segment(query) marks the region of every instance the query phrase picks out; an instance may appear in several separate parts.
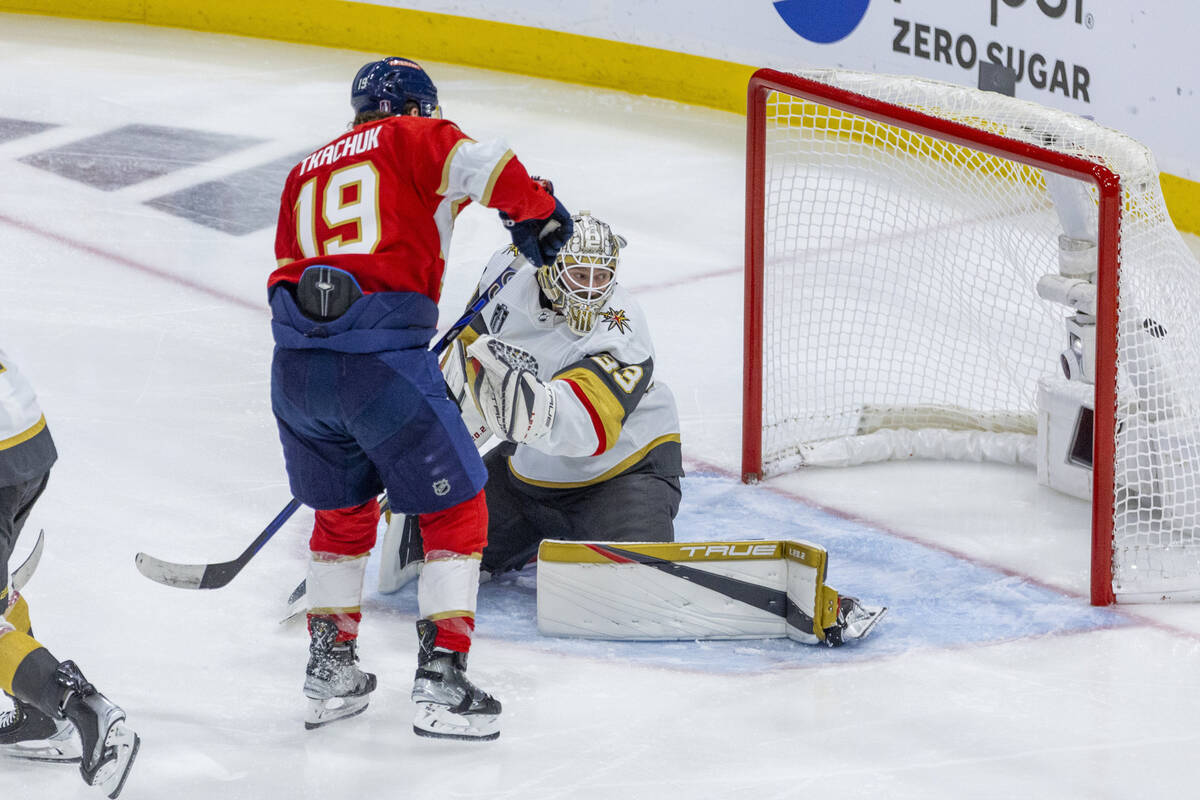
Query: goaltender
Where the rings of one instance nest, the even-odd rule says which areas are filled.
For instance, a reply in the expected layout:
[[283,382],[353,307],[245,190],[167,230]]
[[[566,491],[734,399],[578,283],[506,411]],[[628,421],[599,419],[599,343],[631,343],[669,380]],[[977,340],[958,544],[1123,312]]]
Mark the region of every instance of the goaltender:
[[[473,318],[441,363],[447,383],[478,446],[494,436],[502,441],[482,457],[487,469],[488,542],[483,552],[481,577],[523,568],[537,553],[542,539],[600,543],[631,543],[623,551],[675,552],[652,544],[675,542],[674,519],[679,508],[682,467],[678,416],[672,392],[655,375],[655,353],[645,316],[630,292],[619,284],[616,273],[627,241],[589,211],[574,215],[574,233],[553,262],[537,269],[524,263],[512,247],[495,252],[482,274],[478,292],[484,292],[510,266],[518,271]],[[866,607],[855,598],[818,588],[816,604],[803,603],[810,613],[829,602],[820,633],[798,639],[835,645],[867,635],[886,610]],[[422,548],[415,518],[391,517],[380,569],[380,591],[396,591],[419,571]]]
[[[666,542],[674,541],[673,521],[679,506],[682,469],[678,415],[671,390],[654,376],[654,349],[642,309],[615,278],[625,239],[588,211],[573,216],[574,232],[555,260],[541,267],[528,266],[513,246],[496,252],[483,270],[479,292],[485,291],[507,267],[518,269],[472,320],[442,360],[447,384],[479,446],[494,435],[503,440],[483,456],[487,469],[488,543],[482,554],[482,571],[490,575],[521,568],[534,557],[542,539]],[[380,589],[393,591],[416,574],[422,550],[416,519],[396,516],[390,522]]]

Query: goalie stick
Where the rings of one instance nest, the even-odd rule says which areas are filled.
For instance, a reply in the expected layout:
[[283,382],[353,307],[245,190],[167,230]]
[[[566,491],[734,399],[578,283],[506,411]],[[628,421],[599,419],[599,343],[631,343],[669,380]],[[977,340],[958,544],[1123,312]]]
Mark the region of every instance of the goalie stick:
[[[231,561],[206,564],[182,564],[166,561],[142,552],[136,554],[135,563],[139,572],[151,580],[171,587],[189,589],[215,589],[227,585],[284,524],[302,504],[294,497],[241,555]],[[432,348],[435,355],[440,355],[496,293],[506,284],[526,261],[518,256],[473,300],[465,312],[446,332]]]

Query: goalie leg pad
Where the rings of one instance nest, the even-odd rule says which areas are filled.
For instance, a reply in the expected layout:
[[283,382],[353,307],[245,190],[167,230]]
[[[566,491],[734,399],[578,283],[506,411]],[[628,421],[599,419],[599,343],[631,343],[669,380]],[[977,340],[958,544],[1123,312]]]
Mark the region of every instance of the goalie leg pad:
[[413,515],[393,514],[390,520],[383,539],[378,582],[378,592],[388,594],[396,592],[419,576],[424,564],[424,546],[418,517]]
[[812,645],[826,640],[832,629],[839,640],[864,636],[882,615],[858,604],[866,618],[847,605],[843,614],[836,592],[823,584],[827,554],[819,546],[799,541],[764,541],[673,543],[575,542],[544,540],[540,546],[537,585],[538,629],[545,635],[644,640],[769,638],[784,637]]

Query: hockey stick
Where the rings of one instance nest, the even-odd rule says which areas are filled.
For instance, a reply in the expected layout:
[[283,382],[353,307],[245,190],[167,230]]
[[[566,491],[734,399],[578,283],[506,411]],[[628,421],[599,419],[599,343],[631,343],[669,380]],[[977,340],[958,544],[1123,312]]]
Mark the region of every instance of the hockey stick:
[[30,553],[22,563],[12,573],[10,582],[12,591],[16,592],[21,590],[32,576],[38,565],[42,554],[44,542],[44,530],[39,530],[38,536]]
[[145,577],[168,586],[189,589],[215,589],[227,585],[284,524],[301,505],[300,501],[293,498],[283,510],[267,526],[238,557],[230,561],[206,564],[181,564],[162,560],[142,552],[136,553],[135,560],[136,567]]
[[[232,561],[208,564],[182,564],[166,561],[142,552],[136,554],[135,563],[139,572],[153,581],[177,588],[194,589],[215,589],[227,585],[292,515],[302,503],[294,497],[242,554]],[[476,297],[467,310],[446,332],[432,348],[435,355],[440,355],[483,307],[516,273],[525,260],[518,257],[505,268],[489,286]]]

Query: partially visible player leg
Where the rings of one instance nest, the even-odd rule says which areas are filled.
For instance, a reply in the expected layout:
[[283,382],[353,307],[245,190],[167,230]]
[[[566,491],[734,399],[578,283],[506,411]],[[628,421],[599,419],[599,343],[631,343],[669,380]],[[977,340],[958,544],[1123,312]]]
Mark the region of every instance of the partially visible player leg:
[[868,635],[887,613],[887,607],[863,605],[856,597],[839,595],[835,624],[824,629],[824,642],[831,647],[837,647],[852,639],[861,639]]
[[311,558],[306,583],[309,600],[308,625],[310,636],[310,655],[303,692],[310,701],[304,727],[312,729],[333,721],[361,713],[368,706],[370,693],[376,688],[376,676],[359,669],[357,649],[364,572],[370,551],[375,542],[379,516],[378,502],[373,499],[361,505],[345,509],[316,511],[313,534],[310,540]]
[[473,498],[443,511],[420,515],[421,527],[425,543],[425,563],[418,589],[418,601],[421,618],[417,623],[419,645],[418,660],[412,695],[417,710],[413,730],[420,735],[440,738],[488,740],[499,737],[500,702],[475,686],[466,677],[467,656],[473,631],[481,552],[486,542],[488,510],[482,490]]
[[[44,490],[49,478],[49,472],[19,485],[0,487],[0,626],[24,635],[23,646],[14,648],[12,640],[6,649],[10,654],[10,664],[0,659],[0,675],[7,676],[1,683],[10,683],[18,665],[15,659],[23,656],[27,648],[35,648],[27,602],[20,594],[10,589],[8,565],[19,534],[33,506]],[[79,760],[80,750],[73,725],[67,720],[53,717],[18,699],[6,688],[5,693],[12,701],[13,709],[0,714],[0,755],[41,760],[70,762]]]
[[482,491],[488,475],[457,407],[449,398],[435,358],[427,350],[386,353],[379,359],[401,376],[372,411],[383,416],[357,418],[364,429],[359,439],[381,443],[367,452],[383,479],[392,512],[418,515],[424,546],[424,566],[419,579],[418,665],[412,696],[417,708],[413,729],[420,735],[475,739],[497,737],[500,704],[465,680],[464,670],[473,632],[480,558],[487,536],[487,505]]
[[137,734],[125,724],[125,712],[94,688],[72,661],[60,662],[34,640],[15,631],[0,636],[0,661],[18,651],[25,651],[11,677],[11,685],[3,688],[50,717],[69,720],[81,739],[80,771],[85,783],[101,788],[110,799],[117,797],[124,785],[139,748],[140,740]]
[[679,478],[664,477],[650,473],[633,473],[620,476],[584,489],[575,490],[558,505],[570,518],[571,532],[566,538],[579,541],[596,540],[603,541],[674,542],[673,520],[678,510],[681,498]]
[[[11,757],[48,761],[78,762],[81,752],[74,726],[68,720],[53,717],[14,697],[5,690],[13,705],[12,710],[0,714],[0,755]],[[0,620],[0,626],[7,622],[14,631],[24,633],[33,642],[27,603],[20,594],[14,592],[6,611]],[[1,665],[0,672],[8,671]],[[16,672],[16,664],[11,671]]]
[[[376,684],[375,676],[358,668],[357,643],[363,574],[367,557],[375,541],[380,508],[374,498],[383,490],[381,478],[344,417],[362,416],[353,398],[387,397],[384,386],[391,378],[388,369],[381,380],[374,359],[318,350],[276,350],[272,368],[272,407],[277,419],[292,496],[317,510],[310,545],[311,556],[306,582],[310,647],[303,692],[308,700],[305,727],[311,729],[364,711]],[[371,418],[385,416],[386,409]]]

